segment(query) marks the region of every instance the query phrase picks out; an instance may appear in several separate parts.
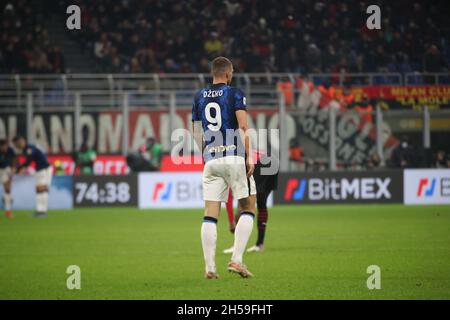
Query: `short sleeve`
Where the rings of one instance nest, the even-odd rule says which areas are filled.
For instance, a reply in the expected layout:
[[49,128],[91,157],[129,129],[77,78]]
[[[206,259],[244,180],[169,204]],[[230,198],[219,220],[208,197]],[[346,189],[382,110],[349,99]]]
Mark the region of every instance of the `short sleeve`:
[[197,93],[194,98],[192,108],[192,121],[201,121],[201,118],[198,111],[198,97],[199,93]]
[[236,89],[234,95],[234,106],[235,110],[246,110],[247,106],[246,105],[246,98],[244,94],[240,89]]

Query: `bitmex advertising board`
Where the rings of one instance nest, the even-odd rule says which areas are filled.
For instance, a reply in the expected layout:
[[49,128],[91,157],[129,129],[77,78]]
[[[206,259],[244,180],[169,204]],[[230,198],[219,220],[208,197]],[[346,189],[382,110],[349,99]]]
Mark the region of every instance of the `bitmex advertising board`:
[[143,173],[139,174],[139,208],[200,208],[204,206],[202,188],[202,174],[197,172],[187,172],[185,173]]
[[365,171],[363,172],[333,172],[285,174],[280,174],[279,187],[275,194],[275,204],[329,204],[352,203],[403,203],[403,171]]
[[409,170],[405,170],[404,175],[404,194],[405,204],[450,204],[450,169],[411,169]]
[[[139,208],[179,208],[183,209],[190,208],[204,208],[203,192],[202,185],[202,172],[180,172],[178,173],[140,173],[138,177],[139,193]],[[267,207],[273,207],[273,196],[269,195],[267,202]],[[235,198],[232,205],[237,209],[237,200]]]

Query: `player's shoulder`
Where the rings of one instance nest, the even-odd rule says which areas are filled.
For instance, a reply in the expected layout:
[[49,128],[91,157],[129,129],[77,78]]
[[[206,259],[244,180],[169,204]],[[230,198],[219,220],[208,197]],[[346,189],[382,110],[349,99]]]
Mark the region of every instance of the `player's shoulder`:
[[198,90],[197,90],[194,96],[194,99],[197,99],[204,94],[202,93],[204,92],[206,88],[202,88]]
[[236,87],[230,87],[230,90],[232,90],[232,95],[236,109],[246,109],[247,105],[246,104],[246,97],[244,92],[240,89]]
[[234,87],[230,87],[231,94],[233,97],[235,101],[241,101],[244,105],[245,107],[246,101],[246,97],[244,92],[240,88]]
[[243,96],[244,92],[244,90],[243,92],[240,88],[236,87],[234,87],[230,86],[230,90],[233,90],[231,91],[237,94],[242,94]]
[[202,98],[204,90],[206,89],[204,88],[203,88],[199,90],[194,94],[194,104],[197,104],[200,100]]
[[235,95],[243,96],[245,95],[243,91],[239,88],[234,86],[228,86],[228,90]]

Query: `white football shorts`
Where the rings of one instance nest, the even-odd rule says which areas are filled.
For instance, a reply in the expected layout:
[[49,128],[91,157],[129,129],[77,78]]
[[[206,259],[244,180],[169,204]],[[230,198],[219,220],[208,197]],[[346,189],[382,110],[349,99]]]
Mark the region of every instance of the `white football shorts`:
[[215,201],[226,202],[228,199],[229,188],[231,188],[233,196],[236,199],[246,198],[250,195],[256,195],[256,186],[253,176],[247,179],[245,160],[243,157],[237,156],[227,156],[220,158],[211,160],[206,163],[203,172],[203,197],[205,201]]
[[12,172],[11,167],[5,167],[7,168],[0,169],[0,175],[1,183],[4,184],[9,181],[12,177]]
[[35,173],[35,176],[36,186],[46,186],[50,187],[52,178],[53,170],[53,169],[50,165],[48,168],[40,170]]

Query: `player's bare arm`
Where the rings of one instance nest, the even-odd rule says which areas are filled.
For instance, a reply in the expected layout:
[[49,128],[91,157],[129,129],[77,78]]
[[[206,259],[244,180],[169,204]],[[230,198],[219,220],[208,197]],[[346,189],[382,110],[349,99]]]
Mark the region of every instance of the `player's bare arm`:
[[254,164],[252,159],[251,146],[251,142],[250,137],[248,133],[249,125],[248,127],[247,116],[247,112],[244,110],[237,110],[236,113],[236,117],[237,119],[241,137],[243,141],[245,147],[246,159],[247,177],[249,177],[253,174],[254,168]]
[[192,129],[194,142],[198,145],[197,146],[201,152],[202,153],[203,153],[205,145],[204,143],[203,134],[202,124],[201,121],[192,121]]

